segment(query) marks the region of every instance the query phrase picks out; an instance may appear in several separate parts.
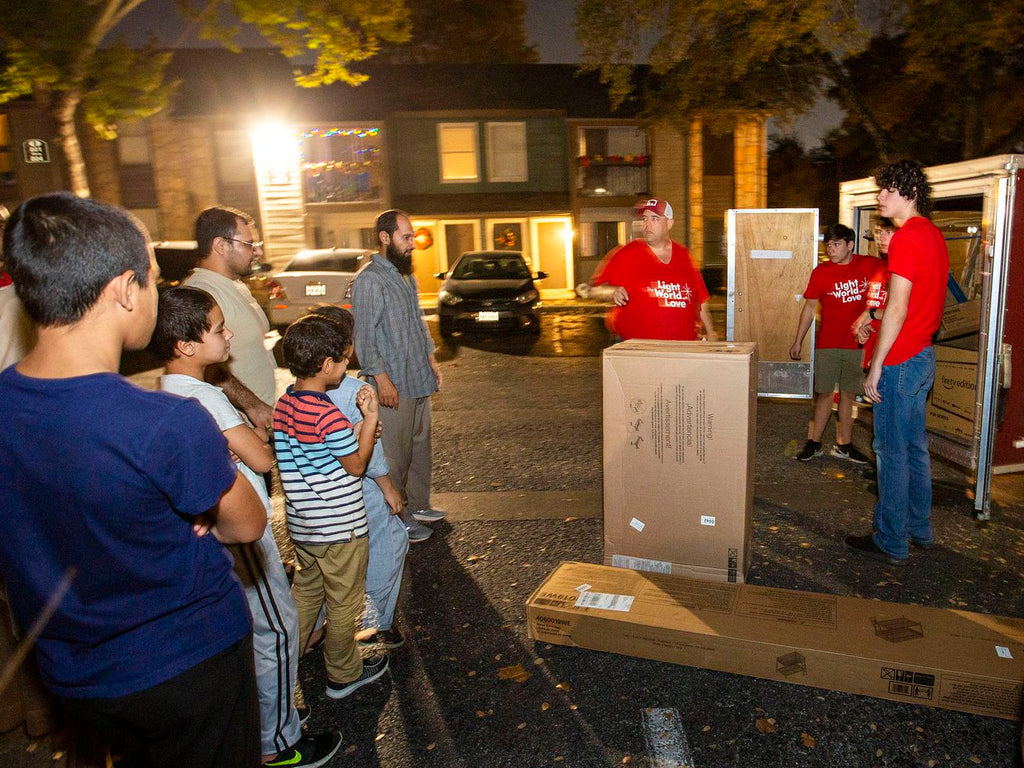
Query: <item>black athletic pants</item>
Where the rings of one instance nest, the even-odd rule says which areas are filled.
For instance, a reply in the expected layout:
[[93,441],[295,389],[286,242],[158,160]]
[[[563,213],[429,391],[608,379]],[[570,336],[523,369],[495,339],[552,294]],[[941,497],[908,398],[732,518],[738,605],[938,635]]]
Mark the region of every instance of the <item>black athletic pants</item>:
[[260,729],[253,661],[252,639],[250,635],[243,640],[167,681],[142,691],[117,698],[61,699],[62,706],[72,718],[93,729],[115,744],[137,744],[153,768],[253,768],[260,765]]

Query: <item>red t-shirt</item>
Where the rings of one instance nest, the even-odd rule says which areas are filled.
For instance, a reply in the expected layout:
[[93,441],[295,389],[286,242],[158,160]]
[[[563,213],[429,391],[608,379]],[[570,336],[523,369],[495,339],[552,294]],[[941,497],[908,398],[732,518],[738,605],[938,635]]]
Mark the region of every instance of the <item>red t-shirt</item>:
[[[888,261],[880,258],[874,274],[869,277],[866,308],[883,309],[887,303],[889,274],[888,267]],[[867,368],[877,346],[878,334],[881,324],[881,320],[873,320],[869,323],[873,331],[868,337],[864,345],[864,367]]]
[[904,223],[893,236],[889,250],[889,271],[891,275],[900,275],[912,283],[906,318],[898,336],[884,361],[884,365],[897,365],[913,357],[932,344],[932,338],[941,323],[949,271],[949,253],[942,233],[930,220],[916,215]]
[[869,276],[874,273],[878,261],[871,257],[854,254],[850,262],[841,266],[829,261],[820,264],[813,270],[803,295],[805,299],[818,300],[821,308],[821,321],[816,338],[816,347],[820,349],[858,349],[860,345],[850,328],[864,309],[867,296]]
[[700,307],[710,296],[700,274],[693,265],[687,248],[673,241],[669,264],[662,263],[642,239],[636,239],[610,252],[591,280],[594,285],[608,284],[625,287],[630,298],[625,306],[615,307],[609,311],[606,321],[608,328],[624,339],[696,340]]

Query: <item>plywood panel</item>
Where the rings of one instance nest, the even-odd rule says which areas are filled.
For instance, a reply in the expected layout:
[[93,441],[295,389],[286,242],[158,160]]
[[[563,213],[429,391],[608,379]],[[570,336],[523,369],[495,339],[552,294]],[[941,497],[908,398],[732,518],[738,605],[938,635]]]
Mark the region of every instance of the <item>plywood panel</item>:
[[739,341],[754,341],[758,343],[760,364],[759,391],[763,394],[789,394],[803,397],[810,396],[813,328],[805,338],[801,363],[790,361],[789,350],[795,333],[802,304],[802,292],[817,261],[818,209],[780,209],[776,210],[735,210],[728,213],[729,263],[729,339]]

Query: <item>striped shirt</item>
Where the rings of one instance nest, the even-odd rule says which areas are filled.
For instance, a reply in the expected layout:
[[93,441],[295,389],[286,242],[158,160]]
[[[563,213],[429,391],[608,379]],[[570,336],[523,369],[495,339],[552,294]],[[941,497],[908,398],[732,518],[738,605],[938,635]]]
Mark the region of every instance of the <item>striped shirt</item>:
[[278,465],[286,500],[286,516],[289,532],[296,543],[315,545],[339,543],[367,536],[368,526],[363,501],[361,478],[347,474],[339,459],[358,451],[358,444],[350,422],[325,394],[311,391],[296,391],[290,386],[277,403],[274,415],[274,442]]
[[429,359],[434,350],[434,345],[426,326],[418,298],[418,292],[414,277],[401,275],[393,264],[380,254],[376,254],[368,265],[359,272],[353,284],[352,297],[355,322],[355,348],[361,374],[372,375],[387,373],[402,397],[414,398],[427,397],[438,390],[437,381]]

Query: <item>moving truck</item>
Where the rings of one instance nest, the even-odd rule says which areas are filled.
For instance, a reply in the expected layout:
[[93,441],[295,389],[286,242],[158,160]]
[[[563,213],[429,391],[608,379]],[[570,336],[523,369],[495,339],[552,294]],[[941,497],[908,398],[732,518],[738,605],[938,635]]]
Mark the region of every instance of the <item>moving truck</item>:
[[[979,520],[989,518],[991,475],[1024,471],[1024,187],[1024,155],[1003,155],[926,168],[934,203],[931,218],[944,233],[950,253],[950,280],[942,326],[936,337],[937,375],[929,405],[928,426],[932,454],[969,470],[975,478],[974,509]],[[878,214],[874,178],[864,178],[840,184],[840,221],[856,231],[858,253],[876,253],[868,239]]]

